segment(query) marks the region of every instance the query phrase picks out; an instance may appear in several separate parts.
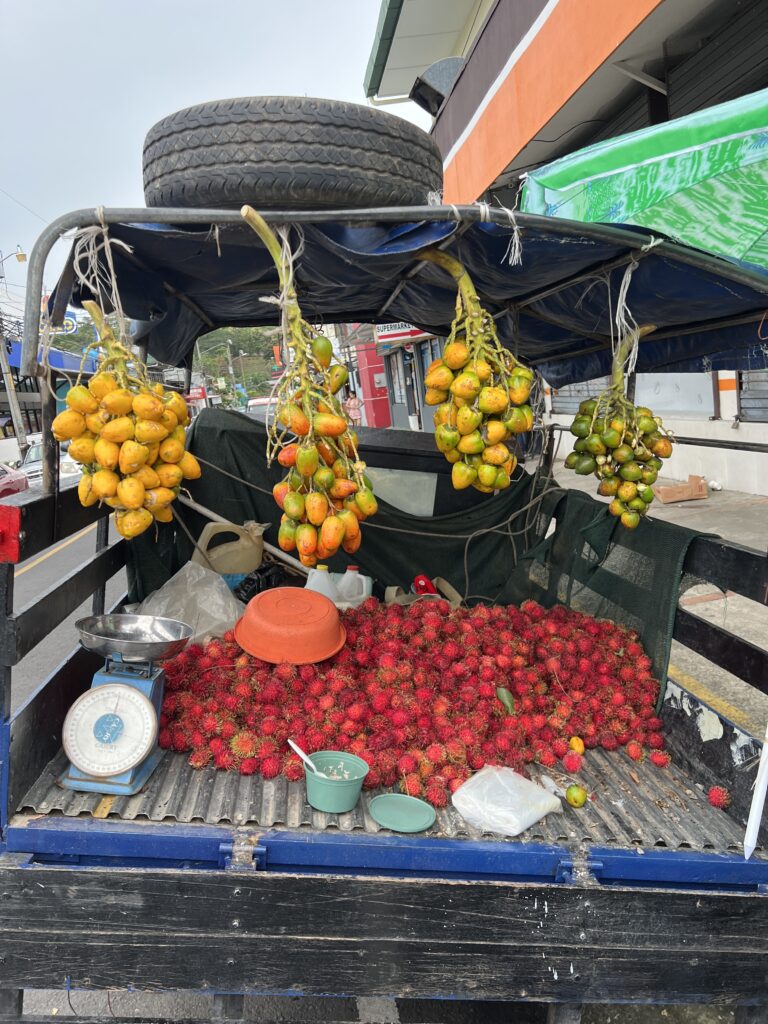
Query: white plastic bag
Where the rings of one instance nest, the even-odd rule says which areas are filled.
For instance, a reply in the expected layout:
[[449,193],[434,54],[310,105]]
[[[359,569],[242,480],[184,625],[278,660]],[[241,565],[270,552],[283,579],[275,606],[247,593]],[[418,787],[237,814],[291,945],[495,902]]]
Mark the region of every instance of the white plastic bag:
[[170,580],[144,600],[135,610],[136,614],[141,614],[170,617],[186,623],[193,628],[192,643],[210,636],[220,636],[234,626],[243,613],[244,605],[236,599],[227,585],[219,574],[197,563],[187,562]]
[[467,822],[481,831],[516,837],[550,812],[562,812],[562,806],[559,799],[539,785],[523,777],[512,769],[504,767],[486,766],[456,790],[452,798],[452,803]]

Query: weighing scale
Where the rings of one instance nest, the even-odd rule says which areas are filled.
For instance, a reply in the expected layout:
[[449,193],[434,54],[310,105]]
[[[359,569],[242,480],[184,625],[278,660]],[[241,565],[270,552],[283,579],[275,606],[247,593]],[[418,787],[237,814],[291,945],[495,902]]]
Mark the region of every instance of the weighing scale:
[[174,619],[126,614],[108,614],[81,619],[76,623],[82,647],[105,656],[105,666],[95,674],[90,688],[75,701],[67,714],[63,728],[63,746],[70,763],[59,781],[62,786],[76,791],[123,795],[133,795],[143,788],[164,753],[157,745],[158,724],[163,697],[165,674],[155,661],[175,656],[185,647],[192,633],[191,627]]

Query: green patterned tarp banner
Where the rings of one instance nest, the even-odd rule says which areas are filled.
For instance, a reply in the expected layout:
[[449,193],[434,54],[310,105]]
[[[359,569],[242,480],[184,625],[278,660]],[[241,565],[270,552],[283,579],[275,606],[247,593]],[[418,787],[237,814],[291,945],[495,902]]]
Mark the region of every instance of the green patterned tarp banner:
[[663,124],[595,144],[529,173],[526,180],[521,205],[522,211],[580,221],[633,224],[664,233],[691,246],[768,267],[768,90],[764,90]]

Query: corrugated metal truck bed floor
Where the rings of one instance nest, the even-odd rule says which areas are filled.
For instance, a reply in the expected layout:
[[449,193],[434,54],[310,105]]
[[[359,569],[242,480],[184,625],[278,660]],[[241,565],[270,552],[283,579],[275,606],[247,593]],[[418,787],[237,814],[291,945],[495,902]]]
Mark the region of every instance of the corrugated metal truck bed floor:
[[[26,795],[17,810],[24,814],[91,816],[129,821],[246,825],[285,829],[376,833],[382,831],[367,811],[370,799],[381,790],[365,791],[355,811],[340,815],[319,813],[308,806],[304,783],[217,771],[191,769],[184,754],[166,753],[144,791],[132,797],[104,797],[98,794],[78,793],[63,788],[57,783],[67,763],[61,751]],[[518,837],[516,841],[608,844],[626,848],[641,846],[698,851],[742,852],[743,826],[707,803],[706,794],[676,765],[661,770],[649,763],[635,764],[621,754],[591,750],[579,779],[595,797],[578,811],[565,805],[563,814],[551,814]],[[480,839],[485,836],[467,824],[454,808],[439,810],[434,828],[427,834],[436,838]]]

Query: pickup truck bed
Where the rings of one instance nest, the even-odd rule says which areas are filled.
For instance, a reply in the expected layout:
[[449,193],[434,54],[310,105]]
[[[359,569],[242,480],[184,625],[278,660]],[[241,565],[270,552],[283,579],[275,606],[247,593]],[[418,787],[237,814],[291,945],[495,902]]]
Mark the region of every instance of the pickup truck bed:
[[[56,781],[67,764],[62,752],[52,761],[19,804],[20,816],[43,815],[87,816],[112,821],[180,822],[185,824],[251,826],[272,829],[335,831],[347,834],[386,834],[367,813],[368,801],[383,789],[363,793],[359,806],[350,813],[338,815],[315,811],[307,804],[304,783],[248,777],[207,769],[200,771],[187,766],[185,755],[167,752],[144,792],[132,797],[105,797],[99,794],[79,793],[61,788]],[[648,762],[634,764],[622,752],[609,753],[591,750],[580,777],[595,798],[579,811],[563,803],[564,813],[549,815],[516,839],[521,843],[559,843],[570,849],[584,844],[609,845],[621,849],[655,848],[736,854],[742,849],[743,829],[732,818],[708,804],[704,789],[676,764],[660,770]],[[432,839],[443,838],[500,841],[502,837],[481,833],[467,824],[452,807],[438,810],[436,823],[427,835]],[[537,766],[532,766],[532,778],[537,778]],[[22,823],[16,816],[10,826]]]

